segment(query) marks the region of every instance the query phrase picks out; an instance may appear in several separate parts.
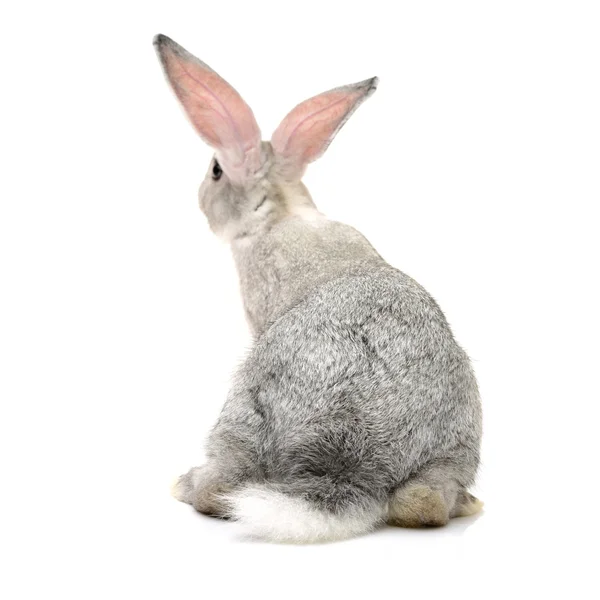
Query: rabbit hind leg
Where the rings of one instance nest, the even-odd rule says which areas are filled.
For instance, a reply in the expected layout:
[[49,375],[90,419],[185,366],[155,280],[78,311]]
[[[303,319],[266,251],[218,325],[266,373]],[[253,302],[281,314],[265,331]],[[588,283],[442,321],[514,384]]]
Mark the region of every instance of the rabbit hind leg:
[[441,492],[426,485],[415,483],[400,486],[393,494],[389,504],[388,523],[395,526],[412,528],[425,527],[439,527],[447,524],[450,517],[450,511]]
[[190,504],[199,512],[211,516],[223,518],[228,517],[228,506],[224,498],[235,487],[214,468],[208,464],[198,467],[194,467],[185,474],[179,477],[172,487],[172,494],[177,500]]
[[421,527],[440,527],[446,525],[450,518],[473,515],[481,509],[483,503],[466,491],[456,480],[451,469],[441,463],[424,469],[398,487],[393,493],[389,501],[388,523],[395,526],[414,528]]

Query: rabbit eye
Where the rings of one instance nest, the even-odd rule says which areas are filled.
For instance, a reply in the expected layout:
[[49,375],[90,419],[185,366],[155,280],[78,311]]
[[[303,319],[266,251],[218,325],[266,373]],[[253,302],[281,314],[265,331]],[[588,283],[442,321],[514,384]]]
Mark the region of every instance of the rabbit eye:
[[212,171],[212,179],[216,181],[220,179],[223,172],[221,167],[217,161],[215,159],[215,162]]

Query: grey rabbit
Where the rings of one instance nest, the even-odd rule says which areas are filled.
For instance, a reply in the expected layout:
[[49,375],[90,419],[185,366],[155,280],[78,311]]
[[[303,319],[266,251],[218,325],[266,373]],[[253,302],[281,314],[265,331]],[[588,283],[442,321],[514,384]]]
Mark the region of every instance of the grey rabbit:
[[477,384],[467,355],[457,343],[442,312],[430,295],[414,280],[386,263],[364,236],[350,226],[329,220],[319,212],[301,179],[308,164],[320,156],[356,108],[377,89],[377,77],[331,90],[301,103],[286,116],[268,143],[263,141],[252,111],[238,93],[213,70],[163,34],[153,40],[168,80],[197,132],[216,151],[198,195],[211,230],[229,242],[238,272],[247,320],[254,336],[253,348],[234,376],[233,385],[206,445],[207,463],[178,478],[173,494],[202,513],[237,520],[249,536],[269,541],[305,543],[337,540],[363,534],[385,523],[404,527],[443,526],[452,518],[479,512],[482,503],[466,490],[473,483],[479,463],[482,416]]

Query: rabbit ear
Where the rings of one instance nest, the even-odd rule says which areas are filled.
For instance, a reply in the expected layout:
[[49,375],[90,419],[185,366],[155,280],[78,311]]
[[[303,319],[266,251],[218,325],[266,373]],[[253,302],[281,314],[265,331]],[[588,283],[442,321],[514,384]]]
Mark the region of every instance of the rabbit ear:
[[296,106],[283,120],[272,136],[271,141],[274,151],[298,168],[303,169],[309,163],[315,160],[323,154],[335,136],[351,115],[365,99],[375,91],[378,81],[377,76],[358,83],[336,88],[309,99]]
[[260,151],[261,135],[253,113],[235,89],[204,63],[166,36],[158,34],[153,41],[167,78],[195,128],[205,142],[215,149],[219,161],[228,177],[239,183],[261,167]]

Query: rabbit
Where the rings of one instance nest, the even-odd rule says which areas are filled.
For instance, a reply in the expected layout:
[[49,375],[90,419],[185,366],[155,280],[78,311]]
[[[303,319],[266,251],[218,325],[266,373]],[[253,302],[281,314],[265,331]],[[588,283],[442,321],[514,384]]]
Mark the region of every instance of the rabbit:
[[474,483],[480,457],[482,414],[477,384],[468,356],[457,343],[441,310],[431,296],[414,280],[387,263],[361,233],[350,226],[329,220],[319,211],[301,180],[307,165],[321,156],[353,112],[376,90],[378,78],[336,88],[302,102],[285,117],[268,142],[263,141],[253,113],[235,89],[209,67],[165,35],[157,35],[154,44],[167,79],[198,134],[215,152],[199,192],[200,206],[212,231],[229,243],[238,273],[245,314],[254,339],[250,353],[236,372],[222,411],[207,440],[207,462],[177,479],[173,496],[204,514],[238,521],[247,536],[271,542],[301,543],[328,542],[365,534],[386,523],[402,527],[444,526],[452,518],[477,513],[483,504],[466,490]]

